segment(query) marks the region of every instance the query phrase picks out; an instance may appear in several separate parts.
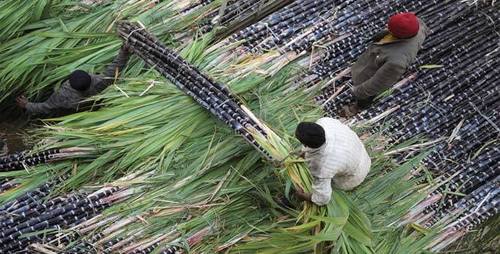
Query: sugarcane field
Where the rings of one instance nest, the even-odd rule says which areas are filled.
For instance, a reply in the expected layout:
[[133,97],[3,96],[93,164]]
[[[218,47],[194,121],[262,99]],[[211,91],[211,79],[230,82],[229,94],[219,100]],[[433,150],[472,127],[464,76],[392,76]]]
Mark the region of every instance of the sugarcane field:
[[0,253],[118,253],[129,254],[228,253],[294,254],[299,253],[383,254],[432,253],[500,253],[500,1],[492,0],[35,0],[0,0]]

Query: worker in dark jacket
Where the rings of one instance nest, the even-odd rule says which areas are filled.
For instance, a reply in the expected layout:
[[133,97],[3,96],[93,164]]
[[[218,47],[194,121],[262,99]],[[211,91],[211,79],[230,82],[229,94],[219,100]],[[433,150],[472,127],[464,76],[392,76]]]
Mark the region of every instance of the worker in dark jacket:
[[27,112],[34,115],[45,115],[43,116],[63,115],[72,112],[78,111],[82,101],[101,92],[111,84],[118,75],[121,70],[126,66],[130,54],[127,46],[123,44],[118,55],[106,69],[102,76],[90,74],[81,70],[74,70],[69,76],[68,80],[63,83],[58,90],[55,90],[51,96],[46,101],[38,103],[30,102],[23,96],[18,97],[16,100],[19,107],[26,109]]
[[349,117],[355,115],[361,110],[369,107],[376,96],[389,89],[400,80],[402,76],[415,59],[426,37],[428,30],[424,22],[412,13],[401,13],[393,16],[389,19],[388,26],[388,30],[384,30],[375,37],[373,42],[367,49],[351,67],[352,81],[353,84],[352,91],[356,99],[356,103],[346,106],[341,111],[339,115]]

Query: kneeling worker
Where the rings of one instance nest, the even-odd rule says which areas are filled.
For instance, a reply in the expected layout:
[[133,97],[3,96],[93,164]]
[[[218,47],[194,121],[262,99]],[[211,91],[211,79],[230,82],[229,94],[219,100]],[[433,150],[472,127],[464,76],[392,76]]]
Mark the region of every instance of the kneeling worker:
[[314,123],[310,122],[302,122],[297,126],[295,134],[297,139],[304,145],[305,158],[313,177],[312,193],[305,193],[301,191],[296,192],[297,196],[302,200],[311,201],[319,206],[329,204],[332,192],[332,182],[335,187],[344,190],[351,190],[362,183],[370,170],[371,162],[370,158],[363,144],[356,133],[336,119],[324,117],[318,120]]
[[373,38],[373,42],[351,67],[352,80],[353,86],[352,91],[356,99],[354,104],[343,107],[339,115],[345,117],[350,117],[355,115],[360,111],[369,107],[374,98],[390,88],[399,81],[408,68],[414,61],[426,37],[428,30],[424,22],[412,13],[401,13],[390,17],[388,24],[388,30],[384,30]]
[[26,109],[27,112],[34,115],[40,115],[49,116],[58,115],[58,116],[78,111],[81,102],[87,98],[98,94],[101,92],[111,84],[112,84],[116,73],[119,73],[126,65],[128,61],[130,53],[127,45],[123,45],[121,48],[119,53],[110,65],[106,69],[102,76],[90,74],[81,70],[74,70],[69,76],[68,80],[64,82],[58,90],[54,91],[52,95],[44,102],[36,103],[30,102],[23,96],[18,97],[16,100],[19,107]]

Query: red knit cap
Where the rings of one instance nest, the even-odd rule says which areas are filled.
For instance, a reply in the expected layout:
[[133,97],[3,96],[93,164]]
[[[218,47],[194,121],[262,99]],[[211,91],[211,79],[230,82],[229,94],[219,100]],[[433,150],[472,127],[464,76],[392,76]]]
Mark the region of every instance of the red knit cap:
[[401,13],[391,16],[388,23],[388,28],[391,33],[398,38],[404,39],[406,38],[410,38],[414,36],[418,33],[419,29],[419,23],[417,18],[415,14],[410,12],[404,12],[406,13]]

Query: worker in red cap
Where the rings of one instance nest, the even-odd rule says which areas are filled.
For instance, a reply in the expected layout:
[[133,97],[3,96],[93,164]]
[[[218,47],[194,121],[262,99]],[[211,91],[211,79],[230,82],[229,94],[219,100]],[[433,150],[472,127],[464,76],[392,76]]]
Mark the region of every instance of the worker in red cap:
[[367,49],[351,67],[352,81],[353,84],[352,91],[356,99],[355,103],[343,107],[339,115],[345,117],[350,117],[356,114],[363,109],[369,107],[376,96],[387,90],[400,80],[409,65],[415,60],[416,56],[424,41],[428,30],[425,24],[413,13],[405,12],[407,13],[400,13],[390,17],[388,24],[388,29],[383,31],[374,37],[373,43]]

